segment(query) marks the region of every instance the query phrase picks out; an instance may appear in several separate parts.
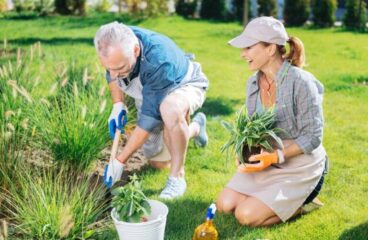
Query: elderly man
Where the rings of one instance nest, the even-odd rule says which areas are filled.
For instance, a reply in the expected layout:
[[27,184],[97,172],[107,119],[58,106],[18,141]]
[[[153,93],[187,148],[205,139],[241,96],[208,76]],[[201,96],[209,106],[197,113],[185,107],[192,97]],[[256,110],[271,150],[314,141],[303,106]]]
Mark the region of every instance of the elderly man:
[[[119,180],[123,171],[124,164],[133,153],[142,146],[146,157],[150,160],[152,166],[161,169],[171,165],[170,173],[165,187],[160,194],[160,198],[167,199],[174,199],[183,195],[186,189],[186,182],[184,176],[184,162],[189,139],[194,138],[196,144],[203,148],[208,142],[208,137],[206,131],[206,118],[203,113],[199,113],[194,116],[193,121],[189,124],[187,120],[189,115],[194,113],[204,102],[209,83],[202,71],[199,63],[193,61],[171,40],[166,36],[138,27],[131,27],[117,22],[113,22],[102,26],[97,32],[94,41],[100,61],[106,69],[106,78],[108,82],[113,103],[113,108],[109,120],[110,134],[113,138],[116,129],[122,130],[126,122],[127,112],[124,103],[124,94],[134,97],[138,113],[138,122],[122,152],[105,169],[104,183],[109,187]],[[157,155],[168,149],[169,155],[168,159],[160,159]],[[157,160],[170,160],[165,162],[157,162]]]

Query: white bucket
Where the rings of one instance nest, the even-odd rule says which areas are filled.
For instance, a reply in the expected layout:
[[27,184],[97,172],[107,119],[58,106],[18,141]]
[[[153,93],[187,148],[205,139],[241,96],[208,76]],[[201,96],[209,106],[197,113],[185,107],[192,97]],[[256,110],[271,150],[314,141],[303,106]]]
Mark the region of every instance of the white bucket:
[[164,238],[166,222],[166,218],[168,213],[168,207],[163,203],[159,201],[153,200],[148,200],[151,207],[151,214],[148,218],[148,222],[136,223],[130,223],[117,220],[115,209],[112,210],[111,215],[113,219],[116,228],[118,232],[119,238],[121,240],[163,240]]

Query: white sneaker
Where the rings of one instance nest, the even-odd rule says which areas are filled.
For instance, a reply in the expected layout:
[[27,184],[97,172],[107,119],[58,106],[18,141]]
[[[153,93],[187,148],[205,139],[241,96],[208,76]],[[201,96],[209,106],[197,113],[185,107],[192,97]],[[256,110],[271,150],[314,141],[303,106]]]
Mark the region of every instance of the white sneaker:
[[167,200],[171,200],[179,197],[183,195],[185,191],[187,186],[186,182],[184,178],[178,178],[170,176],[169,177],[165,187],[159,196],[159,198]]

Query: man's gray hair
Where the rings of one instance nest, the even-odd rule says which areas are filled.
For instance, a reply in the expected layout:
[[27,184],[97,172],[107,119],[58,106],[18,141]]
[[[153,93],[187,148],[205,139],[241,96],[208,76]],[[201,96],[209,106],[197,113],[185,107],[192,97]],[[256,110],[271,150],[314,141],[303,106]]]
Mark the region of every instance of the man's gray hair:
[[109,48],[114,47],[120,47],[127,56],[132,56],[134,53],[134,46],[138,44],[138,39],[134,33],[130,28],[123,24],[116,21],[111,23],[101,26],[97,32],[94,39],[94,43],[97,53],[103,56],[107,56]]

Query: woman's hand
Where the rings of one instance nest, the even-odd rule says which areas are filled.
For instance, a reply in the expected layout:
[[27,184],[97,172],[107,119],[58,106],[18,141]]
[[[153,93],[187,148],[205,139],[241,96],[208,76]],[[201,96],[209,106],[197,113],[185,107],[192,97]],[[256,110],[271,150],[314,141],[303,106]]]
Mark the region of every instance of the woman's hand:
[[[275,151],[271,153],[264,151],[260,152],[262,153],[256,155],[252,155],[249,159],[250,164],[242,164],[238,166],[238,172],[245,173],[258,172],[263,170],[268,167],[272,164],[278,163],[279,157],[278,158],[278,153],[279,152]],[[258,162],[259,163],[254,163],[254,162]]]

